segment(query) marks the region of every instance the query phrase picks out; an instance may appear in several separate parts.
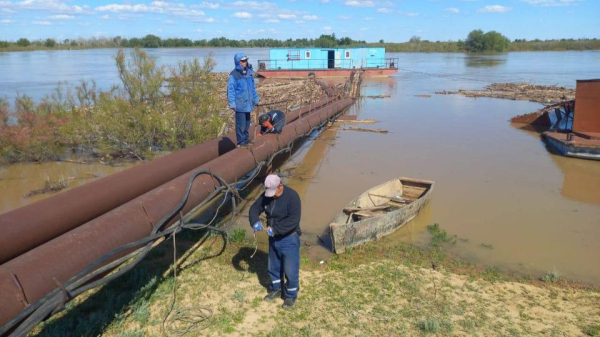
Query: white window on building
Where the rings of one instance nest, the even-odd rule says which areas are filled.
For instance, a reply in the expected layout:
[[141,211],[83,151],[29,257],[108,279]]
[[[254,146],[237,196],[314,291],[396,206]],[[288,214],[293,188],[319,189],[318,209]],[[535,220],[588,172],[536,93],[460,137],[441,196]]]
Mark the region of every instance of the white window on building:
[[346,50],[345,53],[345,57],[346,59],[350,59],[351,57],[351,52],[350,50]]
[[311,52],[310,50],[306,50],[305,53],[305,59],[310,59],[311,57]]
[[300,60],[300,50],[288,50],[288,60]]

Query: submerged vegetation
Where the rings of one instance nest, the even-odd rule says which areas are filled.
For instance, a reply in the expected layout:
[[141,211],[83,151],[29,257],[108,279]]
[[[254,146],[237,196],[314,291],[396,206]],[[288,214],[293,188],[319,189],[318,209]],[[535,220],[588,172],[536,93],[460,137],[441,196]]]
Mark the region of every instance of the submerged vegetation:
[[154,48],[204,48],[232,47],[237,48],[259,48],[272,47],[276,48],[297,47],[319,47],[323,48],[346,47],[385,47],[388,52],[494,52],[517,51],[553,51],[576,50],[595,50],[600,49],[600,39],[584,39],[536,40],[516,39],[512,41],[498,32],[492,31],[485,33],[481,30],[472,30],[465,40],[451,41],[430,41],[417,36],[412,36],[408,42],[386,42],[382,40],[375,42],[367,42],[363,40],[355,40],[349,37],[336,38],[335,34],[328,35],[324,34],[314,40],[305,38],[281,40],[266,38],[243,40],[235,40],[222,37],[209,39],[193,40],[186,38],[174,38],[162,39],[157,36],[149,34],[141,38],[134,37],[129,39],[120,37],[80,39],[58,41],[51,39],[31,41],[25,38],[21,38],[16,41],[0,41],[0,51],[5,50],[68,49],[109,48],[127,48],[131,47]]
[[149,158],[159,151],[168,151],[180,149],[216,137],[224,119],[213,113],[219,110],[218,90],[211,72],[215,64],[210,57],[201,62],[196,59],[181,63],[176,67],[157,66],[155,59],[140,49],[135,48],[128,59],[124,51],[120,50],[115,58],[121,84],[106,91],[97,90],[95,83],[83,81],[71,91],[60,84],[54,93],[37,104],[28,96],[20,95],[16,98],[12,111],[8,102],[0,99],[0,158],[7,162],[57,160],[70,151],[108,158],[127,158],[144,159]]

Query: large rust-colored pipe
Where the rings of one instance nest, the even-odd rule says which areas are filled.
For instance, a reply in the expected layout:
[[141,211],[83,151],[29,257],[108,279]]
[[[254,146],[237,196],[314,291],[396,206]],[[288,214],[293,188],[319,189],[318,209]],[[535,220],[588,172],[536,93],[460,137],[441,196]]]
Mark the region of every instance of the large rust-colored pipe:
[[[180,200],[191,176],[197,169],[195,169],[86,223],[0,266],[0,326],[5,325],[30,303],[37,301],[56,287],[55,279],[62,283],[103,255],[119,247],[149,235],[154,225],[174,208]],[[256,167],[258,163],[266,160],[277,151],[286,147],[294,140],[309,133],[311,129],[325,122],[351,104],[354,100],[345,98],[320,108],[285,126],[281,134],[268,134],[258,139],[250,149],[238,148],[219,157],[198,168],[212,172],[230,183],[237,181]],[[208,175],[200,175],[194,182],[188,199],[182,211],[184,214],[203,201],[219,184]]]
[[[236,148],[235,133],[231,133],[225,136],[217,138],[171,154],[89,183],[37,202],[0,215],[0,264],[5,262],[73,229],[179,176],[188,171]],[[327,104],[336,98],[328,98],[289,112],[286,116],[288,121],[292,121],[313,109]],[[254,138],[254,129],[251,129],[251,138]]]

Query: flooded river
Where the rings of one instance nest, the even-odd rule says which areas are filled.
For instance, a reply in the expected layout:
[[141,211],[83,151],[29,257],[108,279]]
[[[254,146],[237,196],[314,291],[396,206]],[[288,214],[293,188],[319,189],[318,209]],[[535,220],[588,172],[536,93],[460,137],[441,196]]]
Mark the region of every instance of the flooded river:
[[[379,123],[366,126],[388,130],[389,134],[367,133],[345,130],[343,126],[325,131],[313,142],[306,142],[287,165],[300,165],[288,183],[300,192],[303,202],[302,229],[312,233],[321,233],[336,213],[349,201],[368,188],[399,176],[405,176],[436,181],[432,199],[417,218],[394,234],[394,240],[422,245],[428,245],[427,225],[437,223],[451,235],[457,235],[460,240],[446,248],[450,255],[493,267],[540,276],[556,268],[563,277],[600,284],[600,162],[566,158],[548,152],[539,134],[509,123],[510,117],[538,110],[542,105],[530,102],[433,94],[438,90],[480,89],[490,83],[519,81],[575,87],[575,79],[600,78],[600,52],[566,52],[562,53],[514,53],[490,56],[472,56],[460,54],[387,54],[400,59],[400,71],[390,78],[364,80],[362,95],[388,94],[392,97],[381,99],[363,99],[349,111],[360,119],[375,118]],[[79,177],[95,170],[81,167],[77,172],[56,173],[48,166],[37,165],[35,170],[0,168],[0,184],[24,184],[23,180],[47,176]],[[192,56],[193,50],[158,50],[153,52],[166,63]],[[233,50],[217,50],[218,71],[229,71]],[[9,195],[3,193],[1,213],[19,205],[20,197],[25,191]],[[41,93],[39,82],[19,85],[19,92],[28,93],[28,85]],[[266,58],[268,50],[252,50],[251,59]],[[326,253],[317,246],[310,253],[316,258],[325,257]],[[3,79],[0,94],[8,97],[7,85]],[[5,66],[0,66],[1,75],[6,74]]]

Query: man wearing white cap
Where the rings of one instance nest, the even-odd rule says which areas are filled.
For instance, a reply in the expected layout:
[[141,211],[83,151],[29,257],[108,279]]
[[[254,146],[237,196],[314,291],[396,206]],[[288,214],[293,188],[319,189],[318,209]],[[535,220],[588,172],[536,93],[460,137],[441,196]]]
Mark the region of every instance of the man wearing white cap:
[[267,224],[266,231],[269,236],[269,247],[268,270],[271,281],[268,293],[263,300],[270,301],[283,295],[284,301],[282,308],[291,308],[295,303],[299,288],[300,244],[300,234],[301,202],[297,192],[282,183],[279,176],[273,174],[267,176],[265,180],[265,193],[257,199],[251,207],[249,213],[250,223],[254,231],[262,231],[264,227],[259,219],[260,213],[265,212],[267,216]]

